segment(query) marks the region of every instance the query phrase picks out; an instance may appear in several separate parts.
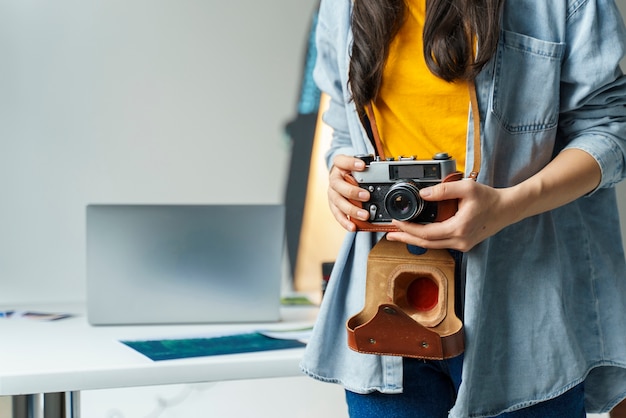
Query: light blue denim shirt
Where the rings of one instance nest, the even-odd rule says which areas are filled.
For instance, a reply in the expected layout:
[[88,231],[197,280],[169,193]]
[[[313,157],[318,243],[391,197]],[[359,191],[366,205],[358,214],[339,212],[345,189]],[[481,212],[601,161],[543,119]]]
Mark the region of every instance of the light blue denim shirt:
[[[594,156],[602,170],[601,184],[594,192],[563,207],[511,225],[468,252],[465,319],[466,347],[461,388],[450,417],[485,417],[516,409],[557,396],[584,380],[588,412],[606,411],[626,395],[626,267],[621,239],[614,185],[626,176],[626,81],[618,66],[625,49],[626,31],[613,0],[507,0],[504,4],[500,42],[496,54],[476,80],[481,120],[482,169],[478,181],[498,188],[517,184],[538,172],[563,148],[579,148]],[[402,392],[402,358],[361,354],[347,348],[345,321],[363,308],[367,257],[373,241],[369,232],[348,233],[339,254],[302,367],[305,373],[325,381],[339,383],[353,392]],[[348,95],[347,80],[351,37],[350,24],[351,0],[322,0],[317,31],[318,58],[314,77],[320,88],[332,98],[324,119],[335,131],[327,162],[340,153],[351,155],[374,152]],[[472,123],[468,120],[467,167],[472,166]]]

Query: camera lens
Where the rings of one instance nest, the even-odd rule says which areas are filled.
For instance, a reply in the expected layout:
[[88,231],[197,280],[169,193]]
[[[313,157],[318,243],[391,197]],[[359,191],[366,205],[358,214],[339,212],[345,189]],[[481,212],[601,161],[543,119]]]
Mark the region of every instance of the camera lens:
[[385,207],[390,216],[394,219],[404,221],[409,221],[415,219],[422,211],[424,207],[424,202],[419,196],[419,188],[412,182],[401,181],[393,185],[389,190],[385,197]]

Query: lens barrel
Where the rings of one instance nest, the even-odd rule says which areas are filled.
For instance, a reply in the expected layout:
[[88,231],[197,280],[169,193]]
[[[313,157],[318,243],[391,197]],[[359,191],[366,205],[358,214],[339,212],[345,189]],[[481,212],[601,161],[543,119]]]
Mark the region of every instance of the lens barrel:
[[399,181],[392,186],[387,193],[384,200],[386,210],[390,216],[394,219],[402,221],[410,221],[418,217],[424,208],[425,204],[419,195],[419,189],[416,184],[410,181]]

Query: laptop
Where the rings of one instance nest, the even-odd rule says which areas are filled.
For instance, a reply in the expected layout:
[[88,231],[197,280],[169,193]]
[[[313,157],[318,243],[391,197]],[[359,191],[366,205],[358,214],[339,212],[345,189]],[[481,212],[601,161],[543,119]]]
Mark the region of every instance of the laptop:
[[87,319],[93,325],[174,324],[271,322],[280,320],[280,302],[284,237],[284,205],[127,205],[93,204],[86,207],[86,259]]

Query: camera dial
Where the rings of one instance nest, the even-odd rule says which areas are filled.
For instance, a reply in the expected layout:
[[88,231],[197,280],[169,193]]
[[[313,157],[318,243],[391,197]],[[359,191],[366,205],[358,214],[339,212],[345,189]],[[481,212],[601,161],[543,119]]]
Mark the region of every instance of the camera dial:
[[419,195],[419,189],[415,183],[411,181],[407,181],[403,180],[396,183],[390,188],[384,199],[385,207],[389,215],[394,219],[402,221],[410,221],[418,217],[423,210],[425,205],[424,201]]

